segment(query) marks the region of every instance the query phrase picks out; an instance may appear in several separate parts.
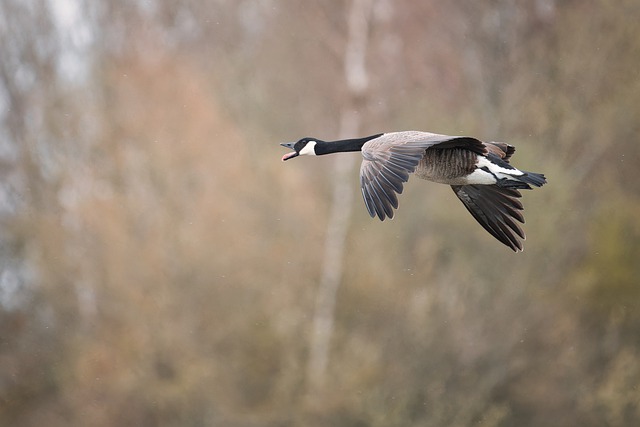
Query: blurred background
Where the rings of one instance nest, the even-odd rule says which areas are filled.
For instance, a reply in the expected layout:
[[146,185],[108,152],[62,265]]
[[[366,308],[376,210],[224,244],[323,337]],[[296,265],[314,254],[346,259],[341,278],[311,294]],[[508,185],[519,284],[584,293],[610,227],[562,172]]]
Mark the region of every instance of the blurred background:
[[[468,2],[349,0],[304,3],[292,0],[1,0],[0,5],[0,426],[234,426],[640,426],[640,2],[636,0],[483,0]],[[515,254],[484,232],[447,187],[413,179],[406,188],[397,218],[383,223],[369,218],[359,192],[359,153],[279,161],[285,150],[277,144],[307,136],[331,139],[410,129],[504,141],[517,146],[514,165],[547,174],[549,185],[523,195],[527,218],[525,252]]]

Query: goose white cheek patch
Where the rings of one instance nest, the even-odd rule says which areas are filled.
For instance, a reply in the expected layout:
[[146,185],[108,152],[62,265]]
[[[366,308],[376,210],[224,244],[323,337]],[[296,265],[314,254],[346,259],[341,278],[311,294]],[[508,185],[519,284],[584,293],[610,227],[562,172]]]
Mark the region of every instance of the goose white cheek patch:
[[314,156],[316,155],[315,150],[316,143],[315,141],[311,141],[305,145],[300,151],[299,155],[310,155]]

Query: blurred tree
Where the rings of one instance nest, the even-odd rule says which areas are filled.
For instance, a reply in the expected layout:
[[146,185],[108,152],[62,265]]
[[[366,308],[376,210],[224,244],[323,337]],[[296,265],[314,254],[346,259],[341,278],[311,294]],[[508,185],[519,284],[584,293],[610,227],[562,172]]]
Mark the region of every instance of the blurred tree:
[[[639,188],[637,177],[640,33],[637,0],[580,2],[488,0],[467,4],[373,0],[306,3],[291,1],[79,1],[7,0],[0,3],[0,403],[0,425],[307,425],[634,425],[638,423],[637,371],[633,362],[639,352],[636,298]],[[328,159],[280,165],[276,142],[307,134],[329,138],[404,128],[502,138],[517,145],[519,164],[548,173],[550,185],[526,196],[528,245],[524,254],[509,256],[469,218],[446,187],[409,184],[400,214],[394,222],[371,222],[359,199],[350,195],[357,187],[356,156]],[[314,345],[314,309],[318,306],[332,336]],[[316,368],[322,392],[312,394],[310,371]]]
[[[329,351],[333,329],[336,294],[342,278],[345,243],[348,231],[354,192],[350,178],[355,162],[355,156],[340,156],[335,159],[335,169],[332,175],[333,195],[326,236],[321,276],[317,290],[313,324],[313,333],[310,344],[309,377],[311,399],[317,399],[316,395],[323,387],[328,363]],[[344,103],[340,118],[341,122],[338,140],[352,137],[360,132],[360,118],[365,112],[366,96],[369,84],[366,63],[366,58],[369,33],[369,26],[372,4],[371,0],[353,0],[348,11],[348,26],[344,57],[344,74],[348,96]]]

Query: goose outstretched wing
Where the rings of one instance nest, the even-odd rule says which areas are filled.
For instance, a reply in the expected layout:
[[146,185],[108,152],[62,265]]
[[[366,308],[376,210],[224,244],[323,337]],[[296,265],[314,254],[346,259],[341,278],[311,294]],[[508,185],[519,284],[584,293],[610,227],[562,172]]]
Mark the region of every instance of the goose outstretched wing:
[[362,193],[366,207],[371,217],[378,216],[380,220],[394,217],[394,209],[398,209],[398,201],[397,194],[401,194],[403,190],[403,184],[409,180],[409,174],[414,172],[418,164],[423,157],[426,149],[430,147],[449,148],[462,146],[483,155],[487,150],[482,142],[474,138],[450,136],[420,132],[400,132],[385,134],[364,144],[362,150],[363,160],[360,171],[360,181]]
[[524,218],[522,214],[523,206],[519,200],[521,194],[517,189],[502,188],[496,185],[453,185],[452,188],[454,192],[471,214],[483,228],[501,242],[516,252],[523,250],[522,242],[525,238],[525,234],[517,222],[524,223]]

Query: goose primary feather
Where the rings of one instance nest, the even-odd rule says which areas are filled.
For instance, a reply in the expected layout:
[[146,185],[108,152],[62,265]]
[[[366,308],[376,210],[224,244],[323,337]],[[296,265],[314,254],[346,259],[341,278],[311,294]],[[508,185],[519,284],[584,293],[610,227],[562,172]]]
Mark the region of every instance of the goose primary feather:
[[546,183],[544,174],[522,171],[508,163],[515,150],[514,146],[500,142],[483,142],[475,138],[463,136],[450,136],[418,131],[404,131],[378,134],[360,138],[328,141],[307,137],[294,142],[280,144],[294,151],[282,156],[283,161],[302,155],[322,155],[341,152],[361,151],[363,159],[360,170],[360,183],[362,195],[369,215],[383,220],[394,216],[394,209],[398,209],[398,198],[411,174],[423,179],[438,183],[450,185],[456,195],[479,224],[499,241],[515,251],[522,251],[525,234],[520,226],[524,221],[520,190],[540,187]]

